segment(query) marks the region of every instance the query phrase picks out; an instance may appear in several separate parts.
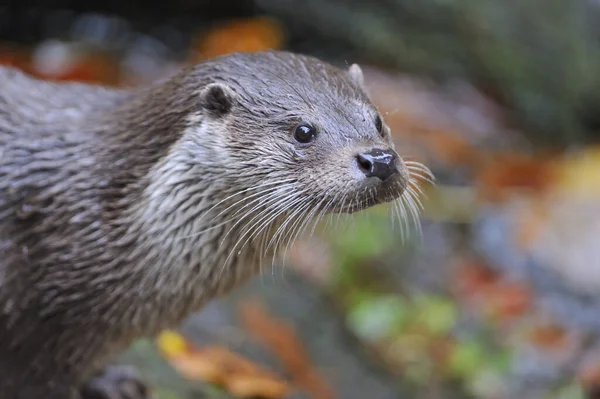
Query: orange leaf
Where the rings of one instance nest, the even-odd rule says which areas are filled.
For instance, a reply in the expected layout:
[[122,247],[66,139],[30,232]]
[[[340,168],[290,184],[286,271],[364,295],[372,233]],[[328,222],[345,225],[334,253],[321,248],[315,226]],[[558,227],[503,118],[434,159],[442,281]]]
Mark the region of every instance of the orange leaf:
[[523,315],[528,310],[531,303],[531,294],[527,288],[521,284],[513,282],[503,282],[493,285],[487,294],[488,308],[492,317],[498,318],[501,321],[509,320]]
[[455,276],[455,283],[458,288],[459,294],[460,295],[466,298],[473,298],[478,296],[487,290],[497,282],[499,278],[497,274],[492,270],[475,262],[466,262],[457,268]]
[[416,117],[404,114],[400,112],[390,112],[385,119],[391,130],[393,137],[405,141],[420,143],[430,155],[437,162],[451,166],[476,166],[479,162],[481,155],[480,150],[465,140],[459,132],[442,130],[431,126]]
[[518,189],[524,189],[539,193],[544,191],[551,186],[556,177],[554,167],[555,157],[549,156],[528,156],[520,154],[507,153],[509,154],[498,154],[488,157],[488,160],[482,164],[476,176],[476,180],[477,186],[482,197],[488,200],[495,201],[503,201],[507,199],[507,195],[511,190]]
[[427,135],[422,137],[426,141],[429,147],[437,157],[439,161],[454,166],[473,166],[478,164],[481,156],[480,151],[461,137],[458,133],[448,132],[436,130]]
[[197,348],[178,333],[173,331],[164,331],[159,336],[157,343],[160,350],[172,366],[183,376],[191,380],[200,380],[222,386],[230,393],[242,398],[262,397],[268,399],[282,399],[289,395],[290,391],[289,385],[271,373],[241,356],[236,354],[225,348],[213,346],[211,347]]
[[178,372],[183,376],[191,380],[201,380],[215,384],[222,384],[225,380],[223,371],[221,365],[215,362],[211,359],[201,355],[193,354],[195,355],[178,355],[169,359],[169,361]]
[[335,399],[334,391],[322,380],[306,355],[301,343],[292,329],[286,324],[270,316],[259,302],[245,302],[240,308],[244,323],[249,331],[278,357],[291,376],[295,385],[301,387],[316,399]]
[[237,375],[228,379],[227,384],[228,391],[234,396],[244,398],[254,398],[258,397],[265,398],[283,398],[289,395],[289,389],[287,385],[271,378],[260,377],[256,376]]
[[5,65],[14,67],[22,70],[30,73],[30,55],[24,51],[14,48],[14,46],[6,45],[2,45],[0,48],[0,65]]
[[280,49],[283,44],[283,32],[279,24],[273,19],[264,17],[244,20],[236,20],[219,26],[201,38],[199,45],[197,46],[194,61],[199,61],[202,59],[210,58],[234,52],[249,52],[273,49]]
[[96,54],[92,55],[82,55],[70,64],[65,65],[64,69],[57,74],[49,75],[36,71],[35,74],[45,79],[59,81],[74,81],[99,84],[112,85],[118,84],[120,77],[118,64],[107,58]]
[[567,335],[563,327],[556,325],[544,325],[540,326],[537,326],[530,331],[528,335],[530,342],[543,349],[549,350],[562,349],[567,346]]

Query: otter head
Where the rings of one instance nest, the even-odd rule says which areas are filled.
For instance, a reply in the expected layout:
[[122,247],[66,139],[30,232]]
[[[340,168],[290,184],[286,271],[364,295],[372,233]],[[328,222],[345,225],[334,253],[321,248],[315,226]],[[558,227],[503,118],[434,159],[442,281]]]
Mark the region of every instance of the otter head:
[[227,155],[224,159],[234,175],[239,177],[239,185],[262,187],[269,190],[270,196],[265,193],[264,203],[296,210],[351,213],[378,204],[409,197],[416,200],[415,188],[411,186],[411,174],[428,173],[427,169],[419,164],[404,161],[396,151],[388,127],[380,113],[367,94],[361,69],[356,63],[345,71],[311,57],[283,52],[260,52],[230,55],[216,60],[210,68],[212,80],[203,88],[202,97],[208,123],[221,123],[227,135],[225,145]]
[[[180,261],[195,266],[201,264],[221,292],[252,273],[265,257],[276,254],[328,213],[353,213],[375,205],[394,201],[397,216],[403,218],[410,214],[417,224],[418,187],[413,183],[416,176],[427,178],[429,171],[420,164],[403,160],[396,151],[383,117],[367,95],[361,68],[355,65],[343,70],[311,57],[284,52],[234,53],[202,63],[181,73],[147,97],[144,106],[149,102],[164,108],[158,117],[146,126],[157,126],[150,142],[177,137],[167,152],[151,169],[145,194],[148,199],[134,206],[144,214],[135,219],[154,247],[160,247],[162,256],[172,264]],[[210,265],[222,265],[215,274]],[[177,277],[187,284],[189,275]],[[237,267],[241,258],[245,267]],[[223,281],[222,275],[233,277]]]

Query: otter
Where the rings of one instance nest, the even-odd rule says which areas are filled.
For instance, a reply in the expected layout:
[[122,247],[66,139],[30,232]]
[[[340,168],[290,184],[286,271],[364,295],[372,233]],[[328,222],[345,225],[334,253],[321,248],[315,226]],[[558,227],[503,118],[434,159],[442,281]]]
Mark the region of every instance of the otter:
[[0,68],[0,390],[3,399],[133,398],[148,395],[144,385],[127,384],[136,378],[110,362],[135,339],[154,336],[165,328],[176,326],[188,315],[258,273],[267,256],[273,258],[310,224],[327,214],[356,212],[375,205],[417,197],[414,177],[431,175],[423,164],[403,160],[396,151],[388,127],[367,93],[361,68],[356,63],[345,70],[310,56],[282,51],[229,54],[187,67],[170,77],[144,87],[112,88],[75,82],[49,82],[9,67]]

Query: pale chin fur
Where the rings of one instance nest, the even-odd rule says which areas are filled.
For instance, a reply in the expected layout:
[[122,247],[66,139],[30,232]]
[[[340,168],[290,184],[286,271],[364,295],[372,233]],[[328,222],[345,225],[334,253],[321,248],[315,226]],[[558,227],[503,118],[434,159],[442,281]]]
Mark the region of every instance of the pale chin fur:
[[[139,251],[147,252],[144,277],[173,290],[189,294],[187,307],[200,308],[206,300],[224,292],[256,271],[256,266],[238,258],[237,254],[225,264],[230,243],[221,244],[221,237],[225,234],[229,224],[215,224],[212,216],[216,215],[211,209],[216,199],[220,199],[232,193],[233,189],[222,177],[222,163],[227,156],[222,135],[203,134],[211,131],[210,123],[193,123],[172,147],[168,154],[148,172],[148,184],[139,203],[134,206],[132,228],[137,229],[142,240]],[[212,167],[216,168],[214,177],[209,176]],[[213,165],[208,164],[211,159],[215,160]],[[234,236],[226,239],[233,240]]]

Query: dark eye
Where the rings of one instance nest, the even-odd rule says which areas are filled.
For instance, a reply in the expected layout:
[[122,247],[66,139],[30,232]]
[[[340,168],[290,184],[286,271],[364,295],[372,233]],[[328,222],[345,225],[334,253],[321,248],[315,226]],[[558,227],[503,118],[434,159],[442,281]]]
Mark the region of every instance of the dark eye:
[[381,117],[378,115],[375,120],[375,125],[376,129],[379,134],[383,135],[383,123]]
[[294,139],[300,143],[308,143],[315,139],[316,134],[316,130],[312,126],[303,124],[296,127],[294,131]]

